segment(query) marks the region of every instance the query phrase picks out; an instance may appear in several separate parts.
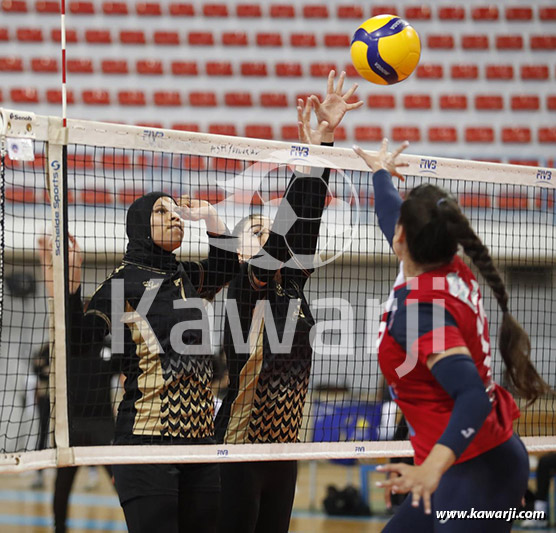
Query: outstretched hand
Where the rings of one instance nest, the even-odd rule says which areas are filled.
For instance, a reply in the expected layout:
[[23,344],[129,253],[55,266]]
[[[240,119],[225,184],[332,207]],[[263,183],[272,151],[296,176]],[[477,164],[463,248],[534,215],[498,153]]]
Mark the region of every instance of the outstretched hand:
[[349,90],[343,93],[343,86],[346,75],[345,71],[342,71],[338,80],[336,87],[334,87],[336,72],[332,69],[328,75],[326,96],[322,104],[316,95],[311,95],[309,99],[311,100],[319,124],[325,120],[328,124],[326,130],[326,134],[333,134],[343,118],[348,111],[359,108],[364,104],[361,100],[350,104],[349,101],[359,86],[355,83]]
[[398,162],[397,158],[409,145],[409,141],[406,141],[399,146],[394,152],[388,152],[388,139],[384,138],[382,141],[381,148],[376,156],[368,154],[358,146],[353,146],[353,149],[358,156],[361,157],[373,172],[383,169],[387,170],[391,175],[396,177],[403,181],[406,179],[399,173],[397,169],[401,167],[407,167],[409,163]]
[[312,128],[310,123],[311,115],[311,110],[313,106],[312,100],[308,98],[304,106],[302,100],[298,99],[297,111],[298,117],[298,133],[300,142],[308,144],[320,145],[323,140],[326,131],[328,127],[328,121],[320,121],[316,130]]

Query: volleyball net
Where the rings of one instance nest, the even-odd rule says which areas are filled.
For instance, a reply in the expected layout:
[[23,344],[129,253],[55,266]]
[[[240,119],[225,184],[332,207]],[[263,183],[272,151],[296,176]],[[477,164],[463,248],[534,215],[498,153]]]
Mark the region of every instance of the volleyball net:
[[[61,118],[1,109],[1,247],[0,471],[84,464],[113,464],[133,462],[192,462],[285,459],[373,458],[412,455],[408,440],[395,440],[400,417],[390,399],[377,362],[376,343],[380,316],[399,267],[376,223],[371,174],[353,150],[74,120],[63,127]],[[81,295],[86,299],[120,263],[126,248],[125,212],[136,198],[150,191],[163,191],[177,198],[185,194],[212,204],[230,231],[248,215],[262,215],[274,221],[293,173],[298,166],[332,169],[322,216],[314,271],[304,290],[315,321],[310,334],[313,352],[306,398],[300,405],[283,404],[285,409],[303,409],[296,442],[207,444],[191,446],[88,446],[71,438],[75,419],[91,421],[106,416],[106,403],[114,414],[122,394],[122,362],[113,351],[109,339],[93,360],[69,354],[68,305],[72,273],[67,233],[75,237],[82,251]],[[556,343],[555,244],[555,169],[406,155],[401,159],[408,163],[405,182],[398,184],[401,194],[424,182],[433,183],[453,193],[501,270],[510,294],[510,310],[530,334],[533,362],[549,385],[556,386],[556,363],[551,352]],[[545,397],[523,412],[516,428],[531,451],[556,450],[554,431],[555,399]],[[227,389],[226,355],[222,351],[227,289],[204,303],[210,326],[210,346],[215,371],[212,384],[216,398],[222,398]],[[206,258],[210,245],[202,222],[186,222],[185,238],[177,256],[185,262]],[[490,327],[495,381],[503,384],[503,368],[496,344],[501,314],[489,288],[478,275]],[[52,270],[45,271],[38,258],[45,242],[52,246]],[[52,284],[54,297],[48,298],[47,284]]]

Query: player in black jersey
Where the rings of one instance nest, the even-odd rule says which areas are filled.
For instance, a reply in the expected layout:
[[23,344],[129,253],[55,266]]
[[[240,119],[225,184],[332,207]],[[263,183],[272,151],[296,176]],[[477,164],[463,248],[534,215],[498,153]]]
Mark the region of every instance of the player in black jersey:
[[[230,382],[228,392],[218,413],[216,423],[218,441],[231,444],[242,443],[285,443],[297,441],[309,379],[312,355],[309,334],[314,321],[303,291],[305,283],[312,272],[322,214],[327,193],[330,170],[311,169],[308,174],[295,172],[282,199],[272,229],[264,216],[252,215],[241,221],[233,232],[238,238],[238,252],[242,263],[240,273],[231,281],[228,293],[224,340]],[[222,494],[219,533],[287,533],[293,503],[297,469],[296,461],[232,463],[222,465]],[[305,104],[298,102],[298,120],[300,141],[304,143],[332,145],[336,128],[347,111],[361,106],[362,102],[348,103],[357,86],[343,93],[342,88],[345,77],[343,72],[334,88],[335,74],[333,70],[329,75],[327,95],[322,103],[313,95]],[[273,320],[278,339],[284,341],[291,332],[293,341],[290,347],[277,347],[273,342],[269,326],[269,310]],[[313,108],[319,123],[318,130],[311,130],[310,117]],[[241,337],[249,341],[240,347],[237,341]]]
[[[175,200],[165,193],[152,192],[136,200],[128,209],[126,227],[129,242],[123,262],[96,291],[84,314],[80,294],[81,259],[77,242],[69,236],[70,280],[71,352],[84,354],[98,348],[108,333],[112,334],[113,353],[121,353],[125,394],[119,406],[114,444],[196,444],[214,442],[212,379],[212,354],[203,329],[180,329],[184,323],[199,323],[203,318],[201,298],[211,297],[226,284],[239,268],[237,253],[226,251],[220,240],[231,238],[212,205],[184,197],[181,214],[192,220],[205,219],[210,247],[208,258],[198,262],[179,262],[172,252],[181,245],[185,233]],[[113,466],[115,482],[130,533],[213,533],[216,529],[220,483],[219,466],[214,464],[139,464]]]

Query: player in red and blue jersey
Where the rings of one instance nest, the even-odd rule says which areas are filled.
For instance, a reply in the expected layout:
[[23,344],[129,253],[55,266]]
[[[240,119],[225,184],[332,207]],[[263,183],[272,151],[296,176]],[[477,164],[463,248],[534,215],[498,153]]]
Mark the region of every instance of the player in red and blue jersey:
[[[415,454],[415,465],[391,464],[381,468],[395,476],[380,485],[397,493],[412,493],[385,528],[385,532],[505,532],[511,529],[511,510],[519,506],[526,489],[529,470],[527,452],[519,437],[513,433],[513,420],[520,416],[511,394],[492,380],[491,351],[487,320],[478,283],[470,269],[457,254],[460,245],[479,270],[494,293],[503,314],[499,345],[509,379],[517,392],[531,402],[549,390],[530,361],[529,337],[508,311],[508,294],[488,251],[475,233],[454,199],[437,186],[424,184],[412,190],[403,203],[392,183],[391,175],[399,177],[397,157],[406,147],[407,142],[392,154],[385,139],[377,158],[355,148],[372,170],[376,209],[379,225],[400,261],[400,272],[386,306],[379,332],[379,363],[397,403],[406,417]],[[477,511],[501,511],[486,525],[482,520],[444,520],[437,512],[446,510]]]

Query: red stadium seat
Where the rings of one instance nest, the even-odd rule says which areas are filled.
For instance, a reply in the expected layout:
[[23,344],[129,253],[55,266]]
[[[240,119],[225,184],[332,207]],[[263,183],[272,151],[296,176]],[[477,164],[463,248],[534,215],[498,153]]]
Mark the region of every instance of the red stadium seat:
[[294,141],[299,139],[298,130],[298,126],[291,124],[285,124],[287,125],[282,125],[281,130],[281,138],[286,141]]
[[489,48],[489,40],[488,35],[484,34],[477,34],[475,35],[462,35],[461,42],[461,46],[463,49],[474,50],[485,50]]
[[354,134],[355,140],[360,141],[372,142],[381,141],[384,136],[383,131],[381,126],[356,126],[354,129]]
[[410,5],[405,7],[405,18],[411,20],[430,20],[432,16],[431,8],[427,5]]
[[344,126],[338,126],[335,130],[335,140],[338,141],[346,140],[347,138],[347,134],[346,130]]
[[60,2],[57,0],[49,0],[45,1],[36,1],[35,8],[38,13],[47,14],[60,14]]
[[136,64],[137,73],[141,75],[163,75],[163,70],[162,61],[159,60],[149,59],[147,60],[138,60]]
[[488,6],[481,6],[475,7],[471,9],[471,18],[476,21],[494,21],[499,19],[499,8],[495,5],[492,4]]
[[233,76],[233,71],[231,62],[223,61],[210,61],[206,63],[206,74],[209,76]]
[[82,93],[82,99],[84,104],[89,105],[110,105],[110,96],[108,90],[84,90]]
[[295,18],[295,9],[294,5],[288,4],[274,4],[270,6],[270,19],[277,18]]
[[520,71],[522,80],[549,80],[549,69],[547,65],[542,65],[522,65]]
[[248,41],[247,34],[244,32],[224,32],[222,35],[222,44],[226,46],[248,46]]
[[44,73],[58,72],[58,61],[54,58],[31,58],[31,69],[33,72]]
[[156,106],[173,107],[178,107],[182,105],[181,95],[179,91],[155,91],[153,97],[154,95],[154,103]]
[[113,204],[114,200],[112,193],[104,189],[85,189],[80,192],[79,198],[81,203],[89,205],[109,205]]
[[495,43],[496,49],[501,50],[521,50],[523,47],[523,36],[519,34],[513,35],[497,35],[495,39]]
[[518,210],[527,210],[529,202],[528,201],[528,197],[525,195],[516,195],[500,194],[497,198],[497,206],[499,209]]
[[256,42],[257,46],[266,47],[278,47],[282,46],[282,37],[280,33],[257,33],[256,38]]
[[160,3],[150,2],[141,2],[136,4],[136,11],[137,15],[142,16],[147,16],[151,17],[156,16],[162,16],[162,11]]
[[337,10],[337,18],[342,19],[351,19],[362,20],[364,15],[363,8],[359,5],[338,5]]
[[27,4],[25,0],[5,0],[1,2],[2,12],[13,13],[27,13]]
[[[165,125],[161,122],[155,121],[140,121],[134,124],[138,126],[146,128],[157,129],[163,129]],[[159,165],[159,166],[164,163],[163,162],[162,158],[155,156],[153,160],[154,161],[153,165]]]
[[313,19],[324,19],[329,17],[329,14],[327,5],[304,5],[302,11],[304,18]]
[[[66,43],[78,43],[77,31],[73,29],[66,28]],[[58,43],[61,42],[61,30],[58,28],[53,28],[51,31],[51,40]]]
[[290,62],[277,62],[275,68],[276,76],[281,77],[300,77],[303,75],[302,71],[302,67],[300,63]]
[[8,28],[0,28],[0,41],[9,41],[9,32]]
[[212,169],[225,172],[239,172],[243,170],[245,165],[243,161],[231,159],[223,158],[212,158],[211,163]]
[[429,142],[455,143],[458,139],[456,127],[442,127],[438,126],[436,127],[430,127],[428,131],[428,138]]
[[101,65],[101,69],[104,74],[128,74],[129,71],[127,61],[126,59],[118,59],[120,60],[112,59],[108,59],[106,60],[102,60]]
[[30,187],[7,187],[5,190],[5,197],[6,201],[13,203],[18,203],[31,204],[36,203],[37,199],[34,188]]
[[465,129],[465,142],[472,143],[490,143],[494,142],[494,129],[488,126],[481,127],[477,126],[471,126]]
[[285,93],[261,93],[260,98],[260,105],[263,107],[288,107],[287,94]]
[[382,4],[378,5],[371,5],[371,17],[372,17],[386,13],[389,14],[396,15],[398,14],[397,7],[392,4]]
[[416,73],[417,78],[424,79],[443,79],[443,64],[438,64],[424,63],[419,65],[418,65]]
[[91,59],[68,59],[66,64],[67,72],[71,73],[88,74],[93,74],[93,65]]
[[198,76],[198,67],[196,61],[173,61],[171,65],[171,70],[173,75],[180,76]]
[[427,47],[433,49],[453,49],[455,45],[454,40],[454,36],[451,34],[427,34]]
[[[207,168],[206,159],[205,157],[189,155],[181,157],[181,164],[184,169],[191,170],[204,170]],[[185,130],[188,131],[199,131],[197,130]]]
[[486,65],[486,80],[509,80],[513,79],[514,75],[514,70],[512,65],[504,65],[501,64],[497,65]]
[[238,4],[236,7],[236,16],[240,18],[262,18],[262,10],[261,5],[257,4]]
[[195,132],[199,132],[200,130],[199,124],[193,123],[173,123],[171,127],[171,128],[175,130],[186,131]]
[[538,129],[538,141],[541,143],[556,143],[556,127],[542,127]]
[[421,110],[426,109],[432,109],[431,96],[428,94],[410,94],[404,96],[403,101],[405,109],[417,109]]
[[146,98],[144,92],[140,90],[123,90],[118,92],[118,101],[121,106],[146,106]]
[[328,77],[331,70],[337,70],[337,66],[333,63],[325,62],[317,62],[310,65],[310,75],[313,77]]
[[438,9],[438,18],[441,20],[445,20],[460,21],[465,19],[465,8],[462,6],[440,6]]
[[457,64],[451,66],[451,77],[454,79],[463,79],[472,80],[478,78],[478,66],[473,64]]
[[177,16],[186,17],[194,17],[195,13],[194,5],[192,3],[174,2],[169,5],[169,14],[173,17]]
[[17,28],[16,33],[16,37],[18,41],[23,42],[42,42],[43,38],[42,29],[40,28],[34,28],[24,27],[22,28]]
[[531,142],[531,132],[530,128],[526,127],[503,127],[501,133],[501,139],[503,143],[517,143],[522,144]]
[[514,111],[536,111],[540,109],[540,100],[539,96],[535,95],[516,95],[511,97],[511,109]]
[[530,46],[531,50],[556,50],[556,35],[530,35]]
[[419,142],[421,139],[421,135],[419,127],[415,126],[393,126],[392,129],[392,137],[393,141],[398,142],[402,142],[406,140],[413,142]]
[[548,6],[547,7],[543,7],[539,8],[539,19],[543,21],[555,21],[556,19],[556,7]]
[[315,34],[311,33],[292,33],[290,39],[290,43],[292,47],[302,47],[307,48],[312,47],[316,47],[316,39]]
[[92,154],[68,154],[68,168],[74,170],[90,170],[94,169],[95,165]]
[[0,57],[0,72],[23,72],[23,61],[21,57],[8,56],[6,57]]
[[[216,188],[211,188],[207,187],[196,190],[192,193],[192,197],[198,199],[207,201],[212,204],[215,204],[221,202],[226,198],[226,194],[223,190]],[[226,161],[232,161],[230,160],[223,160]]]
[[464,193],[459,196],[458,201],[459,205],[464,208],[491,208],[491,198],[489,195],[481,193]]
[[352,63],[347,63],[344,67],[344,69],[343,69],[346,73],[346,77],[349,78],[360,78],[360,76]]
[[439,102],[439,106],[441,110],[467,110],[467,95],[463,94],[446,94],[444,95],[440,95]]
[[104,1],[102,4],[102,10],[104,14],[110,16],[115,15],[120,16],[124,15],[128,15],[128,8],[126,2],[112,1]]
[[176,46],[180,44],[180,37],[178,31],[155,31],[153,35],[153,42],[158,45]]
[[215,92],[204,91],[199,92],[191,92],[189,95],[189,104],[193,107],[217,107],[217,101]]
[[393,94],[387,93],[381,94],[369,94],[367,101],[367,105],[369,108],[382,109],[393,109],[396,107],[395,98]]
[[475,108],[478,110],[502,110],[504,107],[503,95],[475,95]]
[[102,164],[104,167],[108,167],[121,169],[126,168],[131,168],[132,164],[130,155],[124,154],[116,154],[105,152],[102,157]]
[[351,41],[351,37],[349,34],[339,33],[328,33],[324,35],[324,45],[327,47],[345,48],[349,48]]
[[120,30],[120,41],[122,44],[137,45],[142,45],[146,44],[146,38],[144,32],[141,30]]
[[273,132],[272,125],[268,124],[249,124],[245,126],[245,137],[253,138],[266,139],[273,139]]
[[[62,100],[62,89],[46,89],[46,99],[49,104],[61,104]],[[67,90],[66,96],[66,100],[68,104],[75,104],[75,99],[74,92],[71,90]]]
[[508,160],[509,165],[510,164],[526,166],[539,166],[539,161],[536,159],[514,159],[512,158]]
[[125,205],[129,205],[139,198],[142,197],[145,193],[144,189],[128,188],[124,187],[118,191],[117,195],[117,199],[119,203]]
[[188,41],[189,45],[196,46],[214,46],[214,38],[212,32],[189,32],[188,37]]
[[11,88],[10,93],[11,100],[15,103],[38,103],[39,99],[38,92],[36,88],[26,87],[28,88]]
[[262,62],[246,62],[241,64],[241,75],[244,76],[259,77],[263,77],[267,76],[267,68],[266,63]]
[[222,4],[216,3],[209,3],[203,5],[202,12],[205,17],[216,17],[225,18],[229,16],[227,4],[223,3]]
[[112,41],[111,34],[110,30],[103,30],[97,29],[91,30],[85,30],[85,39],[87,43],[92,44],[110,44]]
[[[545,191],[538,194],[535,199],[535,204],[538,209],[553,209],[555,205],[554,193],[552,192]],[[533,166],[538,166],[537,164]]]
[[547,95],[546,100],[546,104],[547,110],[554,111],[556,111],[556,95]]
[[250,93],[246,92],[229,92],[225,94],[225,105],[231,107],[252,107],[252,98]]
[[506,7],[505,12],[506,20],[511,21],[525,21],[532,20],[533,16],[533,11],[531,7],[525,6],[513,6],[511,7]]
[[69,13],[76,15],[94,15],[95,11],[94,3],[91,1],[69,1]]

